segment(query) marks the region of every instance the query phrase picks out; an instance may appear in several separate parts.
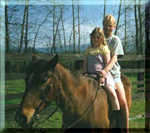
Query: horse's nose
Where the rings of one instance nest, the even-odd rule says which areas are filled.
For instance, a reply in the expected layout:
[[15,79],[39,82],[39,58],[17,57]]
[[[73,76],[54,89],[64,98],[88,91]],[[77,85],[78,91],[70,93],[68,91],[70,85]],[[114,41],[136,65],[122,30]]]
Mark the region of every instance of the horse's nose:
[[19,111],[19,109],[16,111],[15,120],[18,124],[22,126],[27,122],[27,118]]
[[18,122],[19,121],[19,117],[20,111],[19,110],[21,109],[18,108],[15,115],[15,121]]

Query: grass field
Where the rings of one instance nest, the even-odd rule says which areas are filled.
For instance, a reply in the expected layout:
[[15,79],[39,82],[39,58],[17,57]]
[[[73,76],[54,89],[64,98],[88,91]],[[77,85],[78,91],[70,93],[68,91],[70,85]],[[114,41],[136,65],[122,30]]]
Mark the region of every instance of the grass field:
[[[129,78],[132,83],[133,86],[132,91],[132,104],[130,112],[130,118],[129,125],[130,123],[130,128],[144,128],[145,126],[145,115],[144,117],[145,111],[145,103],[144,92],[139,92],[137,91],[136,82],[136,75],[128,75]],[[44,113],[40,115],[40,119],[38,122],[39,124],[35,127],[42,128],[60,128],[61,126],[61,124],[62,114],[60,110],[55,113],[51,118],[46,121],[42,121],[42,118],[45,118],[49,113],[49,111],[54,109],[55,107],[55,105],[53,105],[53,109],[47,109]],[[11,94],[15,94],[24,92],[24,89],[25,85],[24,80],[20,79],[21,80],[7,80],[6,83],[6,95]],[[19,128],[15,123],[14,118],[16,109],[8,109],[10,110],[6,110],[5,114],[6,118],[5,125],[6,128]],[[15,104],[19,104],[21,99],[17,98],[10,99],[6,99],[5,103],[6,103],[7,106]]]

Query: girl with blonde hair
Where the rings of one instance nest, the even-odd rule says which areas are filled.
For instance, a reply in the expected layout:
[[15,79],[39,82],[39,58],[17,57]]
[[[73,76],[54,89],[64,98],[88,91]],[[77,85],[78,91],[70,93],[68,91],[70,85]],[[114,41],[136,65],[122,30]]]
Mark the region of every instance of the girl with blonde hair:
[[[92,32],[90,35],[91,42],[91,46],[90,47],[86,49],[85,53],[84,68],[87,73],[93,75],[97,73],[100,74],[101,70],[105,68],[105,66],[109,63],[110,59],[110,51],[108,47],[107,43],[104,36],[103,30],[98,27],[96,27]],[[106,91],[109,97],[111,103],[112,111],[112,115],[115,116],[117,115],[119,110],[120,110],[120,107],[116,92],[115,91],[115,85],[113,79],[113,78],[110,72],[109,71],[106,75],[100,78],[100,86],[104,86],[105,89],[106,87]]]

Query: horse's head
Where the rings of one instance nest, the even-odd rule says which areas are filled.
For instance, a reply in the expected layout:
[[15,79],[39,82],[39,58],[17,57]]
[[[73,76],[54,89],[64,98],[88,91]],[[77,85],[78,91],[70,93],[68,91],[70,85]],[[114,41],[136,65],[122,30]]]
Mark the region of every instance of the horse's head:
[[56,56],[51,59],[52,60],[47,61],[40,59],[36,59],[36,57],[34,56],[32,56],[32,61],[27,68],[25,82],[26,87],[22,101],[20,106],[16,113],[16,117],[15,118],[17,123],[21,126],[25,128],[29,128],[32,127],[33,121],[36,117],[36,116],[40,111],[44,109],[47,103],[55,99],[56,97],[55,93],[54,95],[55,88],[56,90],[55,83],[56,78],[54,75],[55,67],[57,63],[58,59],[58,58],[57,54]]

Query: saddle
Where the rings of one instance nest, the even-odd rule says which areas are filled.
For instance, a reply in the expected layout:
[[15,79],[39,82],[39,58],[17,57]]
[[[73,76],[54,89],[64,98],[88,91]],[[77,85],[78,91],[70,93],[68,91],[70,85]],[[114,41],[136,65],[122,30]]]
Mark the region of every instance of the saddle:
[[[93,79],[97,81],[99,85],[100,86],[104,86],[105,84],[105,83],[101,84],[103,83],[100,83],[100,78],[103,76],[101,74],[97,72],[98,73],[94,73],[84,72],[86,73],[82,73],[82,75]],[[104,81],[106,82],[106,80]]]

